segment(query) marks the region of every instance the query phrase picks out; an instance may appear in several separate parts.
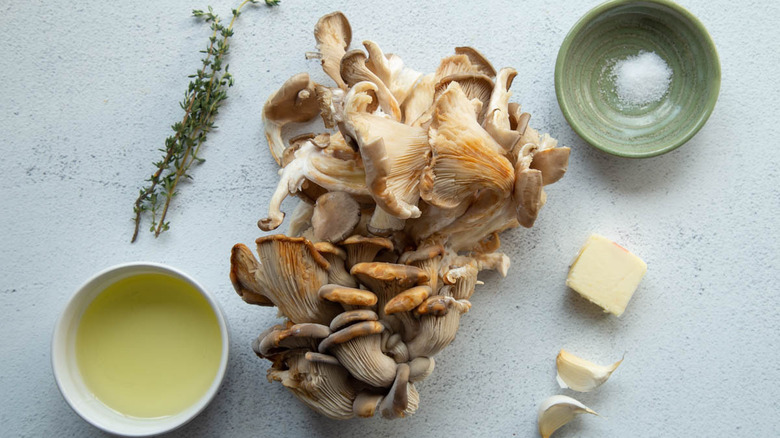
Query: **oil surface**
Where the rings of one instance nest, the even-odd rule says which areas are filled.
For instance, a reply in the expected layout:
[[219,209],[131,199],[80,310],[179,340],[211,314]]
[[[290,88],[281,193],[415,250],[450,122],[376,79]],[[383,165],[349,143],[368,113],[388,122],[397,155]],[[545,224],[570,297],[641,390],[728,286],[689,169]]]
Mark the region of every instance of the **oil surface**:
[[222,343],[217,319],[207,300],[195,289],[183,280],[162,274],[140,274],[123,279],[105,289],[87,308],[79,324],[76,340],[77,362],[84,381],[97,398],[109,407],[123,414],[136,417],[162,417],[175,414],[192,405],[205,394],[216,376],[219,368]]

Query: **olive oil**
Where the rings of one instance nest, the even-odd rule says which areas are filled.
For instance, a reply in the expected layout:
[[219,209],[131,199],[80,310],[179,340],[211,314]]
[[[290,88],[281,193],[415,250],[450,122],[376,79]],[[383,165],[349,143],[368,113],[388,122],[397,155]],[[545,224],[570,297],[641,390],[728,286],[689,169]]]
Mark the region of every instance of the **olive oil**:
[[167,275],[150,273],[128,277],[109,286],[88,306],[79,323],[76,339],[76,353],[78,366],[87,387],[104,404],[124,415],[146,418],[157,418],[177,414],[195,403],[205,394],[217,375],[221,357],[222,341],[217,319],[207,300],[186,281]]

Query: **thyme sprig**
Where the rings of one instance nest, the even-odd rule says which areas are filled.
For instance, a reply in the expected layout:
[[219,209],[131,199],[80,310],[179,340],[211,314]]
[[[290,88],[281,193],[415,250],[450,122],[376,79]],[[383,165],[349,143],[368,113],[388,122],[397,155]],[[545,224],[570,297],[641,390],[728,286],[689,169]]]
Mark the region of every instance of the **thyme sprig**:
[[[149,184],[139,190],[139,195],[134,204],[135,222],[131,243],[137,239],[142,216],[144,212],[151,214],[151,223],[150,230],[156,237],[170,228],[170,223],[165,220],[172,201],[177,194],[178,183],[184,178],[192,179],[188,169],[194,164],[206,161],[199,155],[201,147],[206,140],[208,133],[215,128],[214,121],[221,105],[227,97],[227,89],[234,84],[233,76],[229,73],[227,64],[223,65],[224,60],[229,51],[229,39],[233,34],[233,26],[245,4],[256,4],[260,0],[243,0],[238,7],[232,10],[232,18],[228,26],[224,26],[219,16],[214,13],[210,5],[207,10],[193,10],[192,15],[209,23],[212,31],[207,48],[200,52],[206,55],[201,59],[202,64],[195,74],[187,76],[191,79],[180,106],[185,111],[182,120],[171,126],[174,134],[165,139],[164,148],[158,149],[164,153],[163,158],[154,164],[156,170],[148,180]],[[264,0],[267,6],[278,6],[279,0]]]

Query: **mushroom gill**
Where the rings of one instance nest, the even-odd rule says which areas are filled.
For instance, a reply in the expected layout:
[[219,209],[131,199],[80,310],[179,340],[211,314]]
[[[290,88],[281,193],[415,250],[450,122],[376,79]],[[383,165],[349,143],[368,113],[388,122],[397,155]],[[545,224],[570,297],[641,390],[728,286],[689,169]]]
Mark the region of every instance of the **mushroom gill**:
[[420,185],[422,198],[427,202],[443,208],[454,208],[478,190],[491,191],[507,197],[511,194],[514,177],[514,170],[510,162],[500,153],[502,149],[490,135],[478,124],[470,103],[456,81],[449,85],[436,102],[436,109],[429,133],[432,151],[431,163],[424,169]]
[[[266,232],[283,224],[282,201],[292,194],[302,200],[288,219],[288,236],[276,235],[257,238],[257,258],[245,245],[236,244],[230,254],[230,279],[238,295],[247,303],[278,308],[279,315],[287,319],[261,333],[251,345],[257,355],[271,362],[268,381],[279,381],[311,409],[336,419],[379,416],[390,419],[412,415],[419,407],[420,396],[415,385],[434,372],[435,358],[455,339],[462,315],[469,311],[480,271],[493,270],[507,277],[511,259],[501,249],[499,233],[512,228],[534,225],[546,200],[546,186],[561,180],[567,169],[571,151],[529,125],[530,115],[509,99],[516,71],[509,66],[496,70],[482,53],[465,45],[441,60],[435,72],[421,73],[404,64],[399,55],[384,53],[378,44],[367,39],[364,50],[348,50],[352,34],[349,22],[339,11],[322,17],[314,27],[318,53],[309,56],[321,59],[323,70],[337,83],[331,86],[315,83],[304,73],[295,75],[270,97],[262,113],[271,153],[281,166],[279,182],[268,203],[268,215],[257,223]],[[281,131],[285,124],[313,119],[319,113],[326,129],[286,138]],[[446,373],[446,365],[435,368]]]

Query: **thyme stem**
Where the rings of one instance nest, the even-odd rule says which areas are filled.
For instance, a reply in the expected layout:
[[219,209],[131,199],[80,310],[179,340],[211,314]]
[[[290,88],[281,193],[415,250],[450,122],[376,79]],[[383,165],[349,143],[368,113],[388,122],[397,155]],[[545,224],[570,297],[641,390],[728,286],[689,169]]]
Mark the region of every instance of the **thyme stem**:
[[[179,104],[184,111],[182,121],[171,126],[175,134],[166,139],[163,159],[155,164],[156,169],[149,179],[149,185],[141,189],[138,197],[134,203],[134,230],[131,240],[132,244],[137,238],[143,213],[150,212],[152,223],[150,229],[156,237],[170,228],[165,219],[179,183],[183,177],[192,178],[187,172],[192,164],[205,161],[197,155],[202,145],[214,127],[214,120],[221,104],[227,97],[226,88],[233,86],[233,77],[228,71],[228,64],[222,69],[222,63],[229,51],[228,39],[233,35],[233,26],[243,7],[249,3],[255,4],[260,0],[243,0],[237,8],[232,10],[232,18],[227,28],[223,26],[218,15],[209,6],[207,11],[193,10],[193,15],[211,23],[212,34],[202,60],[202,67],[189,77],[194,79],[189,83],[183,102]],[[279,4],[279,0],[265,0],[266,5],[271,6]]]

